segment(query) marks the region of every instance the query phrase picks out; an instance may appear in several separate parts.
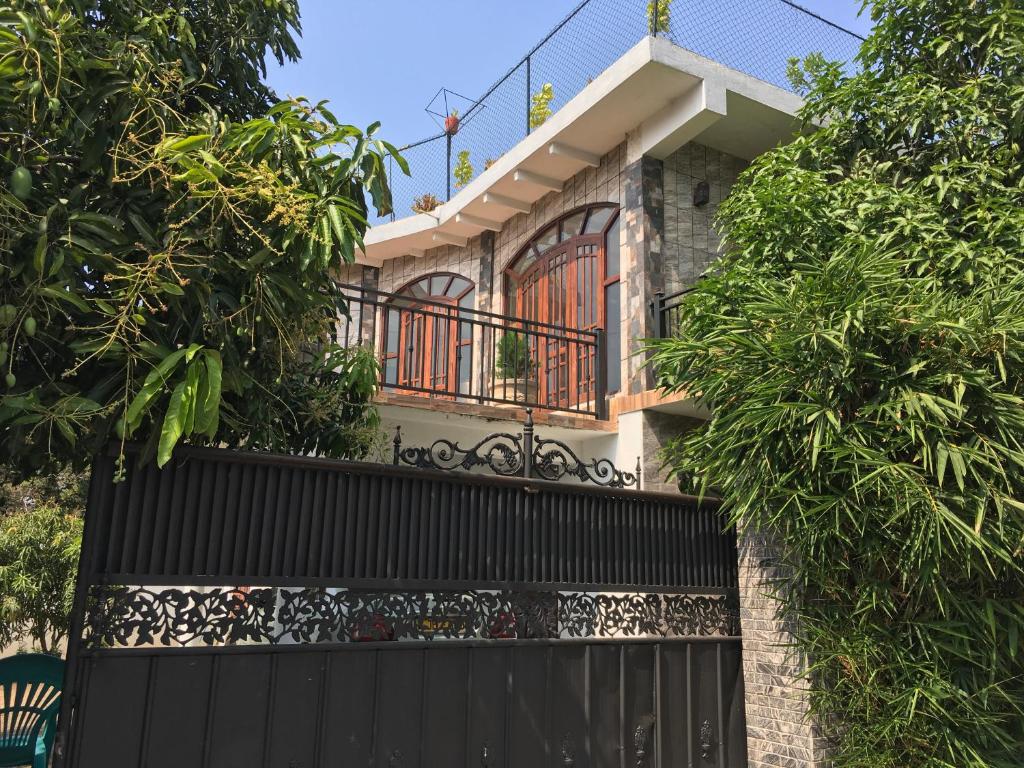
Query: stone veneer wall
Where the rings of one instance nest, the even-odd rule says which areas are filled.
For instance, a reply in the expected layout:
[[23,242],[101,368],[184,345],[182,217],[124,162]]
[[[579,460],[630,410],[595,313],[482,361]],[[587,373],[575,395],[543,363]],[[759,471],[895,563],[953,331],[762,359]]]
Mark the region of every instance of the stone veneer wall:
[[748,759],[749,768],[830,768],[828,744],[817,725],[808,715],[808,681],[800,676],[806,667],[803,657],[792,647],[794,626],[777,615],[777,601],[771,594],[771,582],[785,578],[786,572],[779,562],[779,549],[769,536],[747,531],[739,535],[739,575],[742,648]]
[[[720,240],[713,224],[719,206],[728,194],[740,173],[747,165],[746,161],[691,141],[664,160],[664,288],[667,293],[672,293],[692,284],[718,255]],[[709,204],[699,207],[693,205],[694,186],[702,180],[709,182],[710,192]]]

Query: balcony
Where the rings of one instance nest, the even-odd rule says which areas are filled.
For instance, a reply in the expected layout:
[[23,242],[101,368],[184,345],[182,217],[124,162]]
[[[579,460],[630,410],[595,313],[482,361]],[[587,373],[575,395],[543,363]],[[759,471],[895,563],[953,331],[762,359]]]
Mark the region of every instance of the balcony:
[[388,293],[352,285],[341,285],[350,314],[338,324],[338,343],[346,347],[369,344],[376,350],[380,363],[380,388],[396,393],[466,403],[488,404],[503,407],[523,407],[607,420],[607,375],[609,362],[617,366],[620,360],[608,361],[604,331],[575,329],[480,310],[458,303]]

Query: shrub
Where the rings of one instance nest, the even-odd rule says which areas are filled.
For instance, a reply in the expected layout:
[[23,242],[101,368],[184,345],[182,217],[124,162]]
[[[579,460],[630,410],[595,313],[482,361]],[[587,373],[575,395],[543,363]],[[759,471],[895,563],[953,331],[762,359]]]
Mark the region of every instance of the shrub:
[[529,113],[529,124],[531,129],[535,129],[539,127],[551,116],[552,112],[550,104],[554,97],[553,85],[550,83],[545,83],[538,92],[532,95],[531,100],[531,105]]
[[82,533],[82,520],[78,515],[68,513],[53,504],[44,503],[0,517],[0,649],[26,636],[42,652],[53,652],[67,635]]
[[779,593],[785,617],[796,620],[798,645],[810,660],[811,704],[835,744],[835,765],[844,768],[951,768],[1019,765],[1024,751],[1024,188],[1024,12],[1012,2],[937,3],[932,0],[879,0],[871,7],[876,26],[860,55],[861,71],[851,76],[816,55],[802,67],[807,134],[755,160],[719,213],[728,253],[684,301],[676,338],[654,344],[657,375],[670,389],[697,393],[714,414],[704,427],[675,443],[666,455],[673,467],[721,490],[735,522],[773,534],[794,577]]
[[508,379],[518,379],[527,377],[534,366],[529,351],[527,338],[525,334],[514,332],[506,332],[501,337],[497,346],[495,369],[498,376]]
[[453,174],[456,181],[456,187],[459,188],[466,186],[472,179],[474,175],[474,169],[469,160],[470,153],[469,150],[461,150],[457,156],[457,162],[453,170]]

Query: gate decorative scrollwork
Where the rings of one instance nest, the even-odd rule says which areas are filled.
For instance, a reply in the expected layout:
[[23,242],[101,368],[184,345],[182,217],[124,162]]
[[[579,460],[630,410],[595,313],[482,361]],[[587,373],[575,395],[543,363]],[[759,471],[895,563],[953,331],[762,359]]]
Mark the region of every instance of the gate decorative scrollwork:
[[150,645],[276,644],[451,639],[656,638],[738,634],[738,612],[734,596],[648,593],[632,594],[536,591],[390,591],[312,588],[198,589],[95,586],[91,591],[86,640],[89,647],[136,647]]
[[641,464],[638,456],[635,471],[629,472],[618,469],[613,462],[606,458],[582,459],[565,443],[559,440],[536,437],[531,408],[527,408],[523,432],[519,434],[505,433],[493,433],[466,447],[452,440],[442,438],[425,447],[402,447],[401,427],[397,427],[393,441],[393,464],[445,471],[470,471],[477,468],[487,468],[498,476],[535,478],[551,481],[557,481],[568,478],[605,487],[641,490]]

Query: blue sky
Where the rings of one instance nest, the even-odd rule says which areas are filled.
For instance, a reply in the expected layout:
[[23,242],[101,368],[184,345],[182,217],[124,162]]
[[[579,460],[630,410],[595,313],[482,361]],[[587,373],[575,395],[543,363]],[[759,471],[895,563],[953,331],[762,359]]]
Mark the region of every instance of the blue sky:
[[[338,119],[363,127],[376,120],[383,122],[381,136],[399,145],[439,132],[424,108],[441,86],[474,98],[496,81],[577,4],[579,0],[526,0],[498,2],[491,0],[389,0],[385,2],[338,0],[300,0],[303,30],[300,61],[280,67],[272,63],[267,79],[279,94],[329,100]],[[869,19],[857,16],[862,0],[801,0],[800,5],[863,35],[869,30]]]

